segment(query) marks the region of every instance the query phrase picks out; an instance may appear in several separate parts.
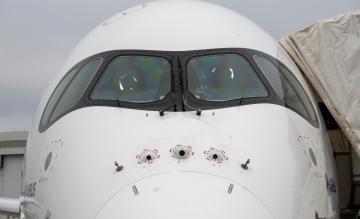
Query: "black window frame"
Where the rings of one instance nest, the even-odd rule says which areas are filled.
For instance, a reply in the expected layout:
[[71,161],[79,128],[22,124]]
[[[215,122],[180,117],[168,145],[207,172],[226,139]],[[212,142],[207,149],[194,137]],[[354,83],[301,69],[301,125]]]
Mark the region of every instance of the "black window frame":
[[[175,105],[176,97],[175,93],[177,93],[179,89],[177,83],[176,78],[178,78],[177,73],[178,66],[176,61],[176,57],[172,53],[160,51],[144,50],[115,50],[102,53],[102,56],[105,60],[101,69],[97,73],[93,79],[90,83],[85,93],[86,98],[83,98],[83,106],[107,106],[128,108],[132,109],[145,110],[158,111],[160,108],[163,109],[171,108],[172,105]],[[171,88],[169,93],[162,99],[158,101],[139,103],[121,101],[109,100],[95,100],[91,99],[91,95],[97,84],[100,78],[109,64],[115,59],[120,56],[144,56],[157,57],[165,59],[169,62],[171,69]]]
[[[280,105],[284,106],[283,102],[278,96],[263,73],[257,66],[255,62],[251,57],[258,51],[250,49],[240,48],[227,48],[223,49],[211,49],[195,51],[187,52],[180,58],[181,68],[182,69],[181,74],[182,87],[184,98],[186,98],[188,104],[192,106],[192,108],[197,109],[205,110],[210,109],[217,109],[221,108],[260,103],[271,103]],[[187,71],[187,65],[189,61],[193,58],[211,55],[223,55],[225,54],[235,54],[239,55],[245,59],[250,65],[253,69],[259,79],[263,84],[268,94],[266,97],[246,97],[239,99],[223,101],[212,101],[202,100],[197,98],[190,92],[188,88]]]
[[[39,130],[41,133],[43,129],[44,131],[49,125],[51,117],[57,105],[63,94],[69,85],[75,77],[79,70],[80,69],[76,66],[74,66],[63,76],[52,92],[49,98],[48,99],[46,104],[42,112],[39,125]],[[63,82],[73,71],[75,71],[70,79],[67,83],[64,88],[61,92],[59,96],[55,101],[51,109],[50,107],[49,109],[50,105],[49,107],[50,102],[55,94],[55,93]],[[46,120],[43,124],[44,116],[48,109],[49,111],[49,113],[48,118],[45,118]]]
[[[83,94],[78,98],[78,99],[77,103],[72,107],[67,110],[64,111],[51,121],[52,117],[53,114],[63,96],[65,92],[72,83],[73,81],[77,76],[83,67],[88,64],[88,63],[97,59],[101,59],[101,62],[97,69],[95,75],[99,72],[101,67],[103,66],[104,60],[101,56],[97,55],[95,55],[81,61],[72,67],[67,72],[61,79],[59,83],[58,83],[50,96],[42,113],[38,130],[41,133],[48,129],[49,127],[65,115],[73,111],[78,108],[80,108],[83,97],[86,91],[81,93]],[[71,79],[65,87],[58,99],[56,101],[53,108],[52,107],[50,115],[45,124],[42,123],[43,115],[44,117],[45,110],[48,106],[49,102],[51,98],[54,94],[56,90],[69,73],[71,73],[71,72],[76,69],[76,73],[73,75]],[[92,78],[88,86],[89,86],[93,78]]]
[[[54,123],[57,119],[61,117],[69,111],[79,102],[83,95],[85,91],[79,92],[82,94],[76,98],[75,104],[67,110],[60,111],[62,112],[56,116],[54,117],[54,112],[55,113],[56,111],[58,106],[63,99],[66,92],[73,83],[74,81],[79,75],[84,68],[91,62],[95,61],[96,60],[100,60],[100,62],[94,74],[94,76],[99,69],[103,61],[104,60],[100,57],[97,58],[88,60],[88,61],[84,63],[81,67],[77,69],[77,71],[73,77],[64,90],[57,102],[53,110],[52,111],[49,122],[52,123]],[[87,85],[85,86],[86,88],[89,86],[90,80],[91,82],[93,78],[90,78]],[[54,120],[52,120],[53,116],[54,118]]]
[[[311,109],[314,113],[315,118],[313,120],[305,115],[297,109],[286,103],[285,99],[285,95],[284,93],[284,98],[283,102],[284,102],[286,108],[290,109],[302,117],[314,127],[319,129],[320,125],[318,113],[310,98],[310,97],[306,90],[300,82],[299,80],[289,68],[283,63],[279,60],[265,53],[260,52],[256,52],[259,54],[254,54],[253,57],[254,62],[258,65],[258,68],[264,73],[262,74],[266,74],[262,68],[255,61],[256,57],[262,57],[266,59],[270,62],[275,66],[281,66],[281,67],[286,69],[294,80],[299,86],[303,91],[305,95],[305,97],[310,104]],[[306,106],[297,90],[289,80],[289,78],[280,70],[279,69],[280,74],[282,74],[285,79],[293,89],[297,96],[298,96],[299,100],[311,118],[310,113]],[[300,68],[298,68],[301,73],[303,74]]]
[[[174,102],[174,98],[173,93],[177,91],[176,80],[176,72],[175,72],[177,65],[174,56],[168,53],[154,51],[140,50],[121,50],[119,51],[111,51],[106,53],[106,60],[102,70],[98,72],[90,83],[88,88],[85,93],[86,93],[87,99],[84,100],[86,104],[90,104],[96,106],[100,106],[107,105],[120,107],[129,108],[139,109],[146,110],[158,110],[159,107],[164,106],[170,106]],[[97,84],[104,72],[112,61],[121,56],[134,56],[153,57],[162,58],[168,61],[170,65],[171,70],[171,88],[169,92],[163,99],[156,101],[140,103],[122,101],[106,100],[100,100],[92,99],[91,96]]]
[[[69,69],[69,71],[65,74],[52,92],[42,113],[43,115],[51,97],[61,82],[71,70],[77,68],[77,71],[65,89],[66,90],[81,69],[90,61],[98,58],[102,58],[102,62],[76,105],[59,115],[54,121],[45,125],[42,124],[41,117],[38,131],[42,133],[55,123],[65,115],[74,110],[90,106],[100,106],[119,107],[140,110],[158,111],[161,110],[186,111],[193,111],[197,109],[205,110],[210,109],[217,109],[251,104],[266,103],[280,105],[289,108],[285,103],[283,99],[279,97],[272,85],[254,59],[256,55],[265,57],[273,61],[279,62],[288,69],[285,65],[275,58],[265,53],[256,50],[244,48],[221,48],[217,49],[194,50],[186,51],[168,51],[146,50],[115,50],[107,51],[93,55],[79,62]],[[116,58],[120,56],[132,56],[130,55],[157,57],[166,59],[169,63],[171,67],[171,90],[164,98],[158,101],[139,103],[108,100],[92,100],[91,95],[100,78],[109,64]],[[201,56],[212,55],[221,55],[224,54],[237,54],[246,59],[253,69],[269,94],[265,97],[246,97],[241,99],[222,101],[209,101],[197,99],[187,88],[187,64],[192,58]],[[314,110],[318,124],[318,113],[315,109],[305,89],[304,90]],[[54,105],[56,106],[61,98],[61,96]],[[318,128],[320,126],[309,123]],[[184,97],[187,103],[184,105]],[[302,88],[302,84],[299,83]],[[289,70],[292,75],[293,73]]]
[[[72,111],[89,106],[102,106],[119,107],[119,104],[125,108],[144,110],[151,110],[153,111],[161,109],[167,109],[172,107],[172,105],[176,105],[176,96],[174,94],[179,92],[178,69],[178,63],[176,58],[171,52],[167,52],[144,50],[115,50],[111,51],[108,51],[93,55],[79,62],[72,67],[67,72],[62,78],[55,88],[47,101],[45,108],[43,110],[38,129],[39,132],[42,133],[64,116]],[[171,67],[171,92],[161,100],[152,102],[142,103],[120,102],[112,100],[92,100],[90,96],[98,81],[106,68],[111,62],[111,61],[119,56],[132,56],[130,55],[147,56],[165,58],[169,63]],[[72,82],[82,68],[89,62],[100,57],[102,62],[98,68],[97,71],[80,98],[77,104],[60,114],[54,120],[50,122],[50,119],[53,112],[65,91]],[[77,69],[77,71],[66,86],[62,93],[55,103],[50,116],[46,124],[42,124],[42,118],[51,97],[59,85],[70,72],[75,69]]]

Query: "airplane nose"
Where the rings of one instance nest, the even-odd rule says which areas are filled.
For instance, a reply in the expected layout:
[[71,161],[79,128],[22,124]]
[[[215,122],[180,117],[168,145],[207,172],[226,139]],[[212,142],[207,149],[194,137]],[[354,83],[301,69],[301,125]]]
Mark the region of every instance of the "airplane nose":
[[222,178],[212,175],[190,172],[173,172],[149,177],[139,181],[120,191],[111,198],[104,206],[97,215],[96,219],[122,218],[131,219],[147,218],[160,219],[181,219],[185,218],[204,219],[236,219],[240,218],[267,219],[273,218],[262,202],[247,190],[240,185],[236,185]]

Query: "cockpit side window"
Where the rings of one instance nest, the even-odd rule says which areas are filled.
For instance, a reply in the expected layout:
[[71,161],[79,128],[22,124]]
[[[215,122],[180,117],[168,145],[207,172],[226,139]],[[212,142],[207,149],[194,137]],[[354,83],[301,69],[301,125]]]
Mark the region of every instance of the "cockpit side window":
[[50,118],[50,122],[54,122],[57,118],[70,109],[77,103],[82,95],[85,91],[90,81],[94,76],[102,62],[102,58],[97,58],[97,59],[90,61],[82,67],[82,68],[76,75],[71,82],[69,86],[68,86],[59,100]]
[[102,58],[97,58],[86,63],[81,69],[75,68],[65,75],[54,91],[49,100],[42,116],[40,127],[40,131],[43,130],[69,110],[76,105],[81,97],[85,91],[89,83],[94,76],[102,62]]
[[74,68],[64,76],[64,77],[58,85],[52,94],[46,106],[42,116],[41,122],[41,126],[47,126],[48,123],[50,119],[51,113],[53,112],[54,108],[56,105],[61,96],[68,85],[78,70],[77,68]]
[[90,98],[93,100],[111,100],[135,103],[148,103],[162,100],[168,95],[171,90],[171,66],[168,60],[164,58],[148,56],[130,55],[132,56],[118,56],[110,62],[102,74],[91,94]]
[[318,127],[318,121],[315,110],[307,94],[302,86],[290,70],[281,63],[277,61],[274,62],[262,56],[255,56],[254,58],[256,63],[265,75],[274,89],[277,93],[284,101],[287,107],[291,109],[296,112],[303,117],[308,121],[314,126]]
[[187,84],[188,90],[193,96],[199,100],[221,102],[234,100],[244,98],[265,97],[269,94],[266,88],[249,62],[242,56],[238,54],[215,54],[213,55],[207,55],[191,58],[187,64]]

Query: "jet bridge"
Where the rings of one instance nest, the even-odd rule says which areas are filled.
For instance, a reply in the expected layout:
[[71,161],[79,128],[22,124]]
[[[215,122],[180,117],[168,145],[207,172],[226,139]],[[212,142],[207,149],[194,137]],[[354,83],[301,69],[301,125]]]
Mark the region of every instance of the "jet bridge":
[[326,122],[334,152],[338,173],[338,187],[340,195],[340,204],[345,213],[351,211],[359,212],[360,206],[360,93],[360,11],[353,11],[330,18],[319,21],[301,31],[291,33],[281,39],[280,44],[294,60],[312,86],[314,91],[318,94],[318,101]]

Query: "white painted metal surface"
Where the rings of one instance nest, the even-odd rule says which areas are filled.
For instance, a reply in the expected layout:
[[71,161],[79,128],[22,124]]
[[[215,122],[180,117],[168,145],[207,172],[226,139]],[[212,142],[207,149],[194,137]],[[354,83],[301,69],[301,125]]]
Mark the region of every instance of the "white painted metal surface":
[[20,200],[18,199],[4,198],[0,198],[0,212],[4,212],[17,214],[19,213],[20,205]]
[[[194,218],[198,219],[239,218],[313,219],[316,213],[322,218],[337,218],[337,195],[327,191],[326,176],[336,177],[329,143],[322,122],[317,129],[294,112],[282,106],[273,104],[256,104],[212,110],[204,110],[199,117],[193,112],[166,112],[165,116],[159,116],[159,112],[100,106],[85,107],[67,114],[42,133],[38,131],[39,121],[49,97],[65,73],[78,61],[100,52],[112,50],[130,49],[179,51],[218,48],[250,48],[264,52],[281,60],[291,69],[307,91],[314,106],[316,105],[307,86],[293,62],[272,38],[254,23],[230,10],[211,4],[198,1],[158,1],[130,9],[115,16],[99,26],[80,42],[45,95],[39,106],[28,141],[26,156],[25,196],[22,200],[22,218],[81,219],[95,218],[99,219],[119,217],[128,218]],[[178,160],[171,151],[177,144],[191,146],[193,153],[188,159]],[[207,157],[211,150],[223,151],[223,163],[214,162]],[[151,153],[155,159],[150,163],[138,163],[145,151]],[[310,148],[317,156],[317,165],[313,164],[309,152]],[[247,159],[251,160],[247,171],[241,166]],[[121,167],[119,173],[114,165],[115,160]]]

